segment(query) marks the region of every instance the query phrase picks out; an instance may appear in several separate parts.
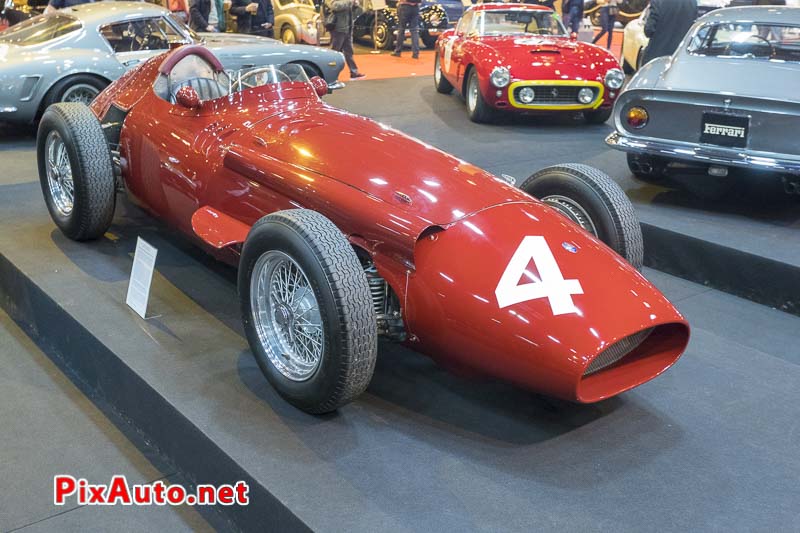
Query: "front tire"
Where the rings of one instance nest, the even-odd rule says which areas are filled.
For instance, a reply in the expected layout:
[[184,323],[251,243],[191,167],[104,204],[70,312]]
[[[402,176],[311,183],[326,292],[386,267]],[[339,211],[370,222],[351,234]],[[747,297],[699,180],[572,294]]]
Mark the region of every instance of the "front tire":
[[243,248],[238,277],[238,289],[244,327],[251,349],[264,375],[281,396],[300,409],[315,414],[330,412],[351,401],[366,389],[374,371],[377,349],[377,327],[367,280],[357,256],[346,238],[330,220],[315,211],[294,208],[262,217],[251,229]]
[[491,121],[494,115],[494,111],[485,101],[482,94],[476,69],[472,68],[470,71],[466,86],[466,99],[468,115],[471,121],[478,123],[485,123]]
[[640,224],[634,208],[622,189],[608,176],[599,170],[587,165],[577,164],[562,164],[540,170],[528,178],[520,187],[525,192],[535,197],[556,210],[605,243],[637,269],[641,269],[643,265],[643,239]]
[[58,103],[47,108],[40,122],[37,135],[37,157],[40,181],[46,205],[54,222],[65,235],[72,240],[81,241],[99,238],[106,232],[112,221],[115,207],[116,185],[110,151],[100,123],[88,107],[79,103]]
[[439,54],[437,50],[435,58],[434,71],[434,83],[437,92],[441,94],[450,94],[453,90],[453,86],[446,78],[441,69]]
[[607,122],[611,115],[614,107],[608,107],[606,108],[600,108],[593,110],[588,110],[583,112],[584,119],[586,123],[591,124],[603,124]]

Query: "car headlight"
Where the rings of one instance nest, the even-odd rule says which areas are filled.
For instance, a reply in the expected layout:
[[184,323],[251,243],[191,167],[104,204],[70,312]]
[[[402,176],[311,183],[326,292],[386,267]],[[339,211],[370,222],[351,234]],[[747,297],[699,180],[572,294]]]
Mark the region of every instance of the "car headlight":
[[502,88],[506,86],[510,83],[510,73],[507,67],[498,66],[493,69],[491,74],[490,79],[493,85],[499,88]]
[[595,98],[595,93],[591,88],[585,87],[579,90],[578,95],[578,100],[580,103],[585,105],[591,103]]
[[524,87],[519,90],[518,96],[520,101],[525,104],[531,104],[535,99],[535,92],[533,88],[529,87]]
[[625,80],[625,76],[623,72],[619,69],[614,68],[610,70],[606,73],[605,80],[605,85],[611,89],[617,90],[621,88]]

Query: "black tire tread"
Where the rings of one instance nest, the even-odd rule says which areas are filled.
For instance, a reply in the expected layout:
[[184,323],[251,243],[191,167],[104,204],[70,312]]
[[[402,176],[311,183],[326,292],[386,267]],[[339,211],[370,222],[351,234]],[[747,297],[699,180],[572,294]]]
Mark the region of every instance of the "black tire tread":
[[484,101],[483,96],[480,90],[480,84],[478,80],[478,97],[474,111],[469,111],[468,100],[469,96],[468,95],[470,81],[473,75],[477,78],[477,72],[475,67],[470,67],[465,83],[464,97],[467,102],[468,114],[471,121],[478,123],[486,123],[491,122],[493,115],[493,109]]
[[451,94],[454,88],[452,84],[448,81],[441,70],[441,66],[439,58],[439,52],[440,51],[436,50],[435,63],[434,68],[440,70],[440,79],[438,83],[436,82],[436,78],[434,75],[434,84],[437,92],[441,94]]
[[609,209],[617,234],[621,236],[619,247],[616,251],[637,269],[641,270],[643,263],[644,248],[640,222],[632,204],[623,190],[605,173],[589,165],[572,163],[566,163],[545,168],[537,172],[528,178],[521,184],[520,189],[527,192],[533,183],[543,176],[558,172],[567,174],[581,181],[591,188],[603,201]]
[[377,354],[377,326],[367,279],[353,248],[338,228],[326,217],[315,211],[303,209],[294,209],[277,212],[263,217],[252,227],[251,232],[266,224],[282,224],[297,233],[312,249],[320,261],[328,283],[332,289],[337,308],[341,310],[340,319],[343,344],[338,348],[347,355],[347,363],[339,368],[335,392],[323,403],[304,409],[312,414],[321,414],[333,411],[357,397],[367,388],[374,372]]
[[73,145],[78,155],[78,161],[69,161],[73,165],[77,165],[77,169],[73,167],[74,201],[75,205],[72,215],[78,217],[78,225],[74,232],[66,235],[71,239],[81,241],[99,238],[107,231],[111,224],[115,208],[116,185],[110,151],[101,125],[88,106],[80,103],[57,103],[48,107],[41,121],[39,135],[47,135],[50,130],[43,132],[41,126],[47,127],[51,119],[62,123],[72,134],[72,138],[81,140]]
[[583,113],[585,121],[590,124],[602,124],[606,123],[611,116],[613,110],[612,106],[607,108],[599,108],[597,109],[584,111]]

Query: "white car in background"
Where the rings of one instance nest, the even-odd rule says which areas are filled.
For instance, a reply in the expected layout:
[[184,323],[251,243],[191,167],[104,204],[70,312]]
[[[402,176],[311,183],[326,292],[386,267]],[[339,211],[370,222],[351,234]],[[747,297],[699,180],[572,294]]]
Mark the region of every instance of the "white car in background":
[[[644,34],[645,25],[650,11],[649,5],[642,13],[639,18],[635,19],[625,26],[621,61],[625,74],[632,74],[640,68],[644,50],[650,40]],[[698,14],[701,16],[715,9],[726,7],[732,4],[737,5],[743,3],[732,0],[698,0]],[[800,0],[786,0],[786,6],[800,6]]]

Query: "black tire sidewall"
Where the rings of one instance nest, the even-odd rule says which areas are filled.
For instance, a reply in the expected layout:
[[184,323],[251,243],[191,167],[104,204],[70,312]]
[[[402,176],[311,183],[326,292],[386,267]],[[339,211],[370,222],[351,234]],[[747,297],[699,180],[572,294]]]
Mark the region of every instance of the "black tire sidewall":
[[84,74],[76,74],[63,79],[56,83],[49,92],[45,104],[45,109],[55,103],[61,102],[62,97],[71,86],[81,83],[91,85],[97,89],[99,94],[108,84],[93,76]]
[[[76,147],[79,140],[61,117],[55,114],[45,114],[40,122],[39,129],[40,133],[37,137],[37,153],[40,181],[46,205],[54,222],[64,234],[73,239],[79,238],[81,229],[80,211],[89,207],[83,204],[87,193],[83,169],[80,163],[80,157]],[[73,209],[68,216],[62,215],[54,204],[49,187],[46,169],[46,140],[54,129],[60,135],[68,154],[73,180]]]
[[[259,366],[273,387],[291,403],[301,408],[313,408],[331,395],[337,386],[338,374],[337,370],[341,365],[343,338],[341,332],[342,324],[333,293],[320,262],[310,245],[292,228],[279,222],[269,222],[253,228],[246,242],[240,262],[238,278],[239,295],[244,327],[250,345]],[[258,336],[253,319],[250,294],[253,269],[259,257],[269,251],[282,251],[298,263],[308,278],[318,302],[323,320],[324,338],[322,360],[313,375],[304,381],[293,381],[284,376],[271,362]]]
[[[486,103],[483,97],[480,85],[480,81],[476,70],[474,67],[470,69],[467,81],[465,95],[467,103],[467,110],[470,118],[473,122],[482,123],[488,122],[490,120],[492,112],[491,108]],[[472,111],[469,107],[469,97],[470,87],[473,82],[477,85],[477,95],[475,107]]]
[[597,238],[605,243],[614,250],[622,250],[623,244],[619,240],[613,216],[604,200],[594,189],[578,178],[567,172],[554,170],[550,174],[540,177],[528,186],[524,191],[539,199],[552,195],[561,195],[572,199],[579,203],[591,219],[597,231]]
[[444,94],[448,94],[452,92],[453,88],[452,84],[446,78],[444,73],[441,68],[441,61],[439,55],[439,51],[436,49],[435,56],[434,70],[439,72],[439,82],[436,81],[436,77],[434,74],[434,79],[435,87],[439,93]]

